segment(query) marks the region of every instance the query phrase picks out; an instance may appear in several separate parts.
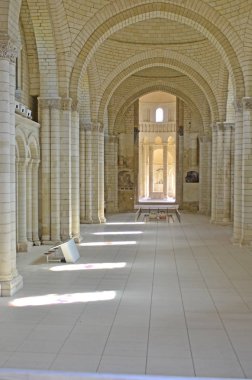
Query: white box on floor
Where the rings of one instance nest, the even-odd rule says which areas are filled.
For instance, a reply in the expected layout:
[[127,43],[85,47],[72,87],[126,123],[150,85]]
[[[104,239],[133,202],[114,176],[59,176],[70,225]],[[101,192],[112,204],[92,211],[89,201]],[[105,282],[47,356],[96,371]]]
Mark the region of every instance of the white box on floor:
[[80,257],[78,249],[74,241],[74,239],[72,239],[67,242],[60,245],[62,252],[67,263],[73,263],[77,261]]

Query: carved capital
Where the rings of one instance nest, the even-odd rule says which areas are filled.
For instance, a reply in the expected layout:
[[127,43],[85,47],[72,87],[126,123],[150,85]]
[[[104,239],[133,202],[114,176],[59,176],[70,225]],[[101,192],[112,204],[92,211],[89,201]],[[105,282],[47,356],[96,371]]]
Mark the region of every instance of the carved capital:
[[247,97],[243,98],[243,109],[246,111],[252,111],[252,97]]
[[236,111],[237,112],[242,113],[243,109],[243,101],[241,99],[237,99],[237,100],[233,102],[234,107]]
[[74,113],[76,111],[79,112],[79,104],[78,100],[72,100],[71,108]]
[[0,41],[0,59],[8,59],[11,63],[15,63],[16,59],[18,55],[18,47],[9,39],[5,41],[1,40]]
[[235,124],[233,123],[227,122],[222,123],[224,124],[224,128],[225,130],[234,128],[235,126]]
[[61,101],[61,109],[64,111],[71,111],[72,107],[72,99],[70,98],[62,98]]
[[39,102],[39,105],[41,109],[47,109],[51,108],[56,109],[60,109],[61,107],[61,98],[38,98]]
[[92,124],[90,123],[88,123],[84,121],[80,120],[79,125],[80,130],[84,130],[85,132],[93,130],[92,129]]
[[104,129],[102,124],[98,122],[92,122],[92,131],[102,133]]

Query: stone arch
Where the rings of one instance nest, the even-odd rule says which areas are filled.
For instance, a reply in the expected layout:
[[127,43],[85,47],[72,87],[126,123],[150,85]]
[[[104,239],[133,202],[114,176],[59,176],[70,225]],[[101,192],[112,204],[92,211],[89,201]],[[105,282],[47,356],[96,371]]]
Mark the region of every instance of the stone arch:
[[[53,26],[49,20],[51,20],[51,16],[50,12],[48,8],[48,4],[46,0],[42,0],[38,2],[33,2],[30,4],[31,0],[27,0],[29,7],[36,41],[38,57],[39,68],[40,74],[40,97],[48,97],[48,90],[50,90],[50,96],[54,97],[58,96],[58,87],[59,81],[58,81],[57,58],[56,47]],[[46,35],[44,32],[45,28],[47,31]],[[40,17],[37,17],[39,13]]]
[[34,135],[31,134],[28,138],[28,146],[30,153],[30,158],[38,160],[40,156],[39,144],[37,140]]
[[196,103],[191,100],[185,93],[178,89],[173,87],[172,85],[165,85],[162,83],[157,83],[153,84],[149,84],[148,86],[144,86],[140,89],[138,88],[134,93],[129,95],[127,99],[122,99],[120,108],[118,106],[118,111],[115,117],[115,121],[112,126],[114,130],[109,132],[113,134],[117,134],[117,125],[121,125],[121,115],[124,115],[128,108],[141,96],[145,94],[159,90],[160,91],[169,92],[169,93],[178,97],[182,99],[189,107],[191,109],[197,114],[198,114],[203,126],[206,127],[208,123],[204,123],[204,115],[201,111],[197,106]]
[[26,138],[23,132],[17,126],[16,129],[16,154],[17,154],[16,158],[19,159],[25,159],[28,157],[28,153],[27,144]]
[[[140,54],[140,57],[135,57],[136,62],[130,65],[131,59],[122,64],[122,69],[119,73],[108,85],[102,97],[98,116],[98,120],[102,120],[102,117],[104,110],[116,88],[128,77],[135,73],[148,67],[159,66],[172,68],[188,76],[203,92],[208,100],[212,115],[213,120],[219,120],[219,110],[215,95],[211,83],[211,78],[200,66],[190,59],[188,58],[185,63],[182,63],[183,55],[168,51],[166,57],[161,50],[155,50],[150,52]],[[200,75],[198,71],[194,70],[194,65],[203,73]],[[206,81],[203,75],[206,75],[208,81]],[[129,64],[126,67],[125,64]]]
[[[101,12],[95,15],[83,29],[74,42],[73,49],[77,57],[72,71],[70,89],[70,96],[74,97],[77,92],[79,81],[89,62],[96,49],[108,38],[116,31],[122,28],[145,18],[157,18],[155,17],[170,19],[186,24],[197,30],[207,38],[220,53],[233,77],[236,85],[236,97],[243,97],[245,92],[243,75],[240,63],[238,57],[238,53],[242,45],[238,35],[237,35],[228,21],[213,8],[204,3],[200,0],[189,4],[184,2],[179,4],[158,2],[154,3],[147,0],[143,3],[142,0],[135,0],[129,3],[127,0],[121,1],[117,0],[103,8]],[[134,4],[134,16],[132,16],[132,7]],[[86,41],[83,47],[82,41]],[[82,46],[81,50],[77,46]]]

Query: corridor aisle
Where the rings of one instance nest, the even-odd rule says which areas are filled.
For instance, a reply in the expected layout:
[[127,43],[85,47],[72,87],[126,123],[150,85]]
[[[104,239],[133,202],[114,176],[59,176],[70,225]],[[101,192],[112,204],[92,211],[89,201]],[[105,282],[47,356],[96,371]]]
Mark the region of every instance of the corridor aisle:
[[231,229],[210,224],[207,217],[183,213],[182,224],[161,222],[134,223],[134,214],[120,214],[109,217],[105,225],[82,225],[82,241],[79,247],[81,257],[75,264],[57,263],[45,263],[43,253],[46,247],[33,247],[30,253],[18,255],[18,268],[24,279],[24,288],[13,297],[0,299],[0,366],[8,368],[29,368],[71,371],[161,375],[252,378],[252,249],[234,246],[230,243]]

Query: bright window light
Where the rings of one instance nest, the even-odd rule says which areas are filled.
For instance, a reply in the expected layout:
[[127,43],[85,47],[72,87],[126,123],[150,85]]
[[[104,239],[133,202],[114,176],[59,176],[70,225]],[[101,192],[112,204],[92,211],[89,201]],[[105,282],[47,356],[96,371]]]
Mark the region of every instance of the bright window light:
[[164,118],[164,112],[162,108],[157,108],[156,111],[156,122],[163,122]]
[[78,245],[83,246],[108,246],[115,245],[113,246],[120,245],[135,245],[136,243],[136,241],[107,241],[103,242],[93,242],[81,243]]
[[126,262],[118,262],[114,263],[96,263],[78,264],[74,264],[55,266],[50,268],[51,271],[69,271],[88,270],[107,269],[113,269],[122,268],[126,267]]
[[58,294],[49,294],[41,296],[28,297],[22,298],[18,298],[10,302],[8,305],[18,307],[35,306],[54,305],[61,304],[84,303],[89,302],[110,300],[114,299],[116,295],[116,291],[102,291],[104,292],[80,293]]
[[141,234],[144,232],[140,231],[117,231],[113,232],[96,232],[92,234],[97,235],[129,235],[133,234],[134,235]]

